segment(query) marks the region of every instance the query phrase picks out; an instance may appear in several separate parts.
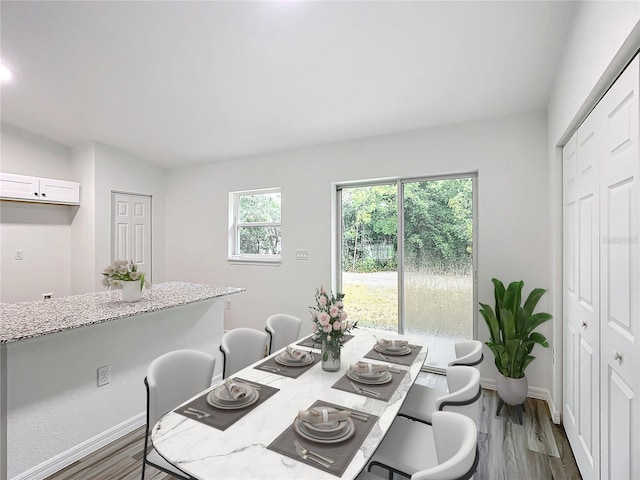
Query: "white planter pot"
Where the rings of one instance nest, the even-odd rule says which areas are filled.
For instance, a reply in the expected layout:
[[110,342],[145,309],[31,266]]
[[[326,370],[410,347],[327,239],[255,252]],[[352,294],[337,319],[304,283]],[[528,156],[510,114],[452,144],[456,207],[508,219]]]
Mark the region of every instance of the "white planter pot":
[[142,297],[142,290],[140,281],[123,281],[122,284],[122,288],[121,292],[122,296],[122,300],[125,302],[134,302],[139,301]]
[[499,373],[497,374],[496,385],[497,391],[500,397],[506,404],[514,406],[523,404],[527,397],[528,389],[528,381],[526,376],[518,379],[506,377]]

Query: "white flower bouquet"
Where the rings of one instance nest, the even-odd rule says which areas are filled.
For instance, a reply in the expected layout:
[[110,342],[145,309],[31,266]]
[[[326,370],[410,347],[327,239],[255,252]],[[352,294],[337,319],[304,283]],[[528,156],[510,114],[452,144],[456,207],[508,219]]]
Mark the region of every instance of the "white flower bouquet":
[[111,288],[122,288],[122,283],[136,281],[140,282],[140,290],[146,284],[144,272],[137,271],[137,266],[133,261],[117,260],[108,266],[101,272],[104,277],[102,282],[104,286]]

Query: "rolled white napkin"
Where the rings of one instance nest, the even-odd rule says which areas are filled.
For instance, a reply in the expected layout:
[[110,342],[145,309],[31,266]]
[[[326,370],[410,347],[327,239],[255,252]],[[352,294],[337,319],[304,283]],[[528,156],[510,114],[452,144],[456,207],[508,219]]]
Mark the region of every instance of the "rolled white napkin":
[[347,411],[341,411],[319,407],[315,407],[307,410],[300,410],[298,416],[302,420],[308,423],[312,424],[329,423],[342,421],[346,420],[350,417],[351,413]]
[[395,340],[381,339],[377,341],[378,345],[384,348],[399,348],[403,347],[408,346],[408,341],[406,340]]
[[301,360],[306,356],[308,352],[304,350],[299,350],[294,348],[294,347],[289,346],[286,348],[286,352],[293,358],[297,360]]
[[387,365],[372,364],[367,362],[360,362],[350,365],[350,370],[358,374],[371,374],[375,372],[379,372],[388,371],[389,366]]
[[246,397],[246,391],[240,387],[228,377],[225,381],[225,385],[230,394],[235,400],[240,400]]

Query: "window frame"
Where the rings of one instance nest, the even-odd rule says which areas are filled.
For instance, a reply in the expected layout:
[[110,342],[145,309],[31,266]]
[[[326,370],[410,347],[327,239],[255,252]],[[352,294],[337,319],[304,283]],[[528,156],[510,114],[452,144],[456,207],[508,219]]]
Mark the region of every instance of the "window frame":
[[[280,254],[245,254],[239,253],[240,249],[240,229],[248,227],[279,227],[282,233],[282,187],[272,187],[270,188],[258,189],[229,192],[229,197],[228,260],[231,263],[242,263],[278,265],[281,264],[282,250],[282,244],[281,242]],[[239,222],[240,204],[241,197],[255,195],[273,194],[274,193],[280,193],[280,222]]]

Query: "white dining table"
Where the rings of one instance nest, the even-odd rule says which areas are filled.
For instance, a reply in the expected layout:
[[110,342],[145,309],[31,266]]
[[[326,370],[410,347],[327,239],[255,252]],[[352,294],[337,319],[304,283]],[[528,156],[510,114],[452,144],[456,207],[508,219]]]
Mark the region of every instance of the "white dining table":
[[[222,431],[172,411],[161,417],[152,430],[152,440],[156,451],[168,461],[195,478],[203,480],[272,479],[353,479],[364,468],[393,422],[410,388],[414,383],[427,356],[428,348],[420,339],[395,334],[391,332],[361,328],[351,331],[354,337],[342,346],[340,371],[334,372],[323,371],[320,362],[295,379],[255,368],[262,360],[233,375],[249,381],[278,388],[278,392],[249,412],[226,430]],[[308,409],[317,399],[378,416],[378,420],[362,443],[341,477],[332,474],[267,448],[282,432],[292,425],[300,410]],[[361,360],[371,363],[388,364],[408,372],[388,402],[332,387],[346,372],[350,365]],[[382,360],[364,359],[378,339],[404,339],[423,347],[411,366],[404,366]],[[319,350],[302,347],[295,347],[312,351],[317,354]]]

